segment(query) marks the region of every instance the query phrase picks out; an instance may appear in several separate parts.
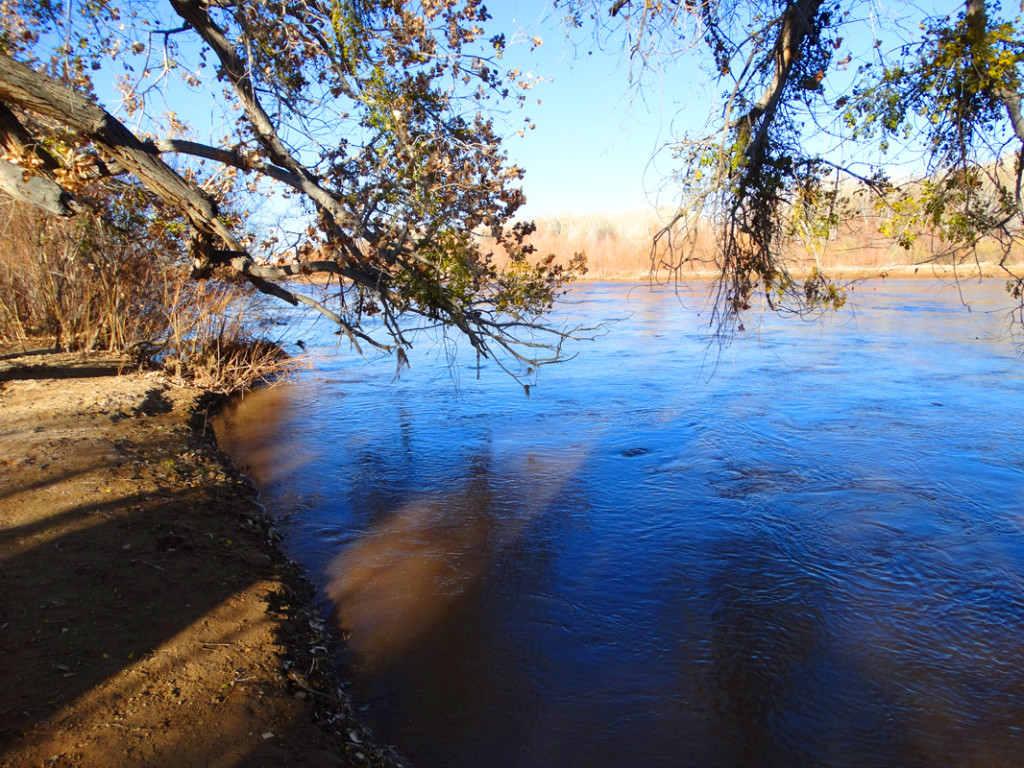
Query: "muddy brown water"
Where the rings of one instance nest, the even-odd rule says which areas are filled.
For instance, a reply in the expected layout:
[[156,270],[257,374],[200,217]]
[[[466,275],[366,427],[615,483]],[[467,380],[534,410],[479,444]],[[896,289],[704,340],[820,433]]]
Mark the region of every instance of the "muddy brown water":
[[447,353],[426,342],[397,382],[391,362],[365,363],[341,351],[299,383],[248,397],[220,425],[221,440],[261,485],[264,502],[279,514],[288,546],[317,579],[349,644],[358,697],[377,732],[421,768],[687,766],[995,766],[1024,764],[1024,366],[1005,324],[1006,298],[999,280],[964,286],[969,312],[955,289],[927,280],[863,284],[853,296],[857,310],[818,323],[764,316],[725,349],[707,348],[701,292],[682,296],[623,285],[588,285],[574,291],[567,313],[589,322],[616,319],[606,335],[578,346],[578,359],[544,371],[530,397],[486,365],[479,380],[469,355],[449,367]]

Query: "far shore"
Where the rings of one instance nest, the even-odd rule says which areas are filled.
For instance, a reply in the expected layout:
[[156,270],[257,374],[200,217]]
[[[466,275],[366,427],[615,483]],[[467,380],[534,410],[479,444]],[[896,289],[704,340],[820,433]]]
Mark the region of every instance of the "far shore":
[[[1008,269],[1024,273],[1024,265],[1012,265],[1007,268],[992,262],[971,262],[958,265],[926,263],[871,267],[853,266],[828,267],[821,271],[831,280],[841,282],[880,279],[945,279],[950,280],[1013,279]],[[573,282],[626,282],[664,284],[668,285],[677,282],[715,282],[722,274],[716,270],[682,270],[677,273],[666,270],[655,272],[646,269],[626,271],[592,269]],[[302,282],[318,285],[335,280],[334,276],[320,275],[310,275],[298,279]],[[797,280],[805,280],[813,274],[812,268],[790,270],[790,276]]]

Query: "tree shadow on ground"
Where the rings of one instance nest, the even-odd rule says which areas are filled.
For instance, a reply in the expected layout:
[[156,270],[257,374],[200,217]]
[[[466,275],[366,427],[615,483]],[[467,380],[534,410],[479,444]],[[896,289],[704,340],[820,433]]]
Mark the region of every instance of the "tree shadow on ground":
[[[312,651],[300,653],[302,669],[284,643],[300,646],[323,642],[315,633],[315,610],[296,570],[281,556],[249,485],[221,463],[224,458],[207,443],[182,454],[189,430],[171,413],[132,424],[135,458],[92,461],[80,472],[6,470],[6,511],[0,519],[0,653],[4,684],[0,689],[0,766],[145,764],[151,766],[331,765],[356,763],[346,720],[329,729],[316,722],[335,706],[336,690],[323,690],[334,678]],[[108,418],[107,435],[127,425]],[[154,401],[154,414],[171,410]]]

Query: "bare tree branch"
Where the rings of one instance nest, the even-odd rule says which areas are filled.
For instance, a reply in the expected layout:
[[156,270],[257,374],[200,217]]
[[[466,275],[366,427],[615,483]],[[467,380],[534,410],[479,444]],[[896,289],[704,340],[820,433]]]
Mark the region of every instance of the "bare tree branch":
[[299,175],[274,165],[266,163],[251,155],[244,155],[236,151],[218,148],[182,139],[158,139],[150,142],[153,148],[159,153],[179,153],[207,159],[245,171],[253,171],[285,183],[297,191],[303,191],[303,181]]
[[367,234],[363,229],[361,222],[340,206],[334,198],[318,184],[312,174],[295,159],[281,140],[273,123],[261,104],[246,66],[223,31],[210,17],[205,3],[200,0],[171,0],[172,7],[196,32],[210,47],[219,60],[252,127],[258,141],[267,151],[272,162],[278,166],[292,172],[300,182],[298,188],[319,207],[328,212],[339,225],[345,227],[352,236],[362,237]]
[[21,167],[0,159],[0,189],[17,199],[59,216],[65,217],[73,215],[77,212],[78,206],[73,195],[54,181],[40,176],[30,176]]

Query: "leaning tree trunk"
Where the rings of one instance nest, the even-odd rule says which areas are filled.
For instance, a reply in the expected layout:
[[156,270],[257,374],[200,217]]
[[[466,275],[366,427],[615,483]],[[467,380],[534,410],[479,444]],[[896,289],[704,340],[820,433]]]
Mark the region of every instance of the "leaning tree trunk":
[[232,250],[243,250],[227,227],[219,220],[216,204],[204,191],[178,174],[119,121],[83,95],[59,84],[4,54],[0,54],[0,102],[33,112],[63,124],[116,160],[148,189],[177,210],[201,233],[220,238]]
[[[0,142],[13,156],[34,151],[39,158],[32,171],[0,159],[0,189],[45,211],[68,217],[77,211],[74,195],[56,182],[54,171],[60,167],[23,126],[11,108],[32,112],[59,123],[112,159],[119,170],[132,173],[146,188],[183,216],[195,230],[192,239],[194,274],[204,276],[216,265],[228,266],[262,291],[295,305],[301,303],[314,308],[351,335],[370,340],[321,303],[270,281],[276,279],[285,279],[297,273],[326,272],[345,277],[375,291],[388,290],[388,275],[363,265],[325,261],[272,269],[258,266],[219,217],[217,204],[205,191],[176,172],[160,158],[161,149],[177,151],[183,147],[190,154],[207,157],[216,152],[216,159],[244,170],[264,164],[230,153],[186,142],[142,142],[127,127],[87,97],[0,53]],[[261,172],[308,193],[313,185],[325,202],[330,198],[293,159],[286,171],[278,166],[260,167]]]

